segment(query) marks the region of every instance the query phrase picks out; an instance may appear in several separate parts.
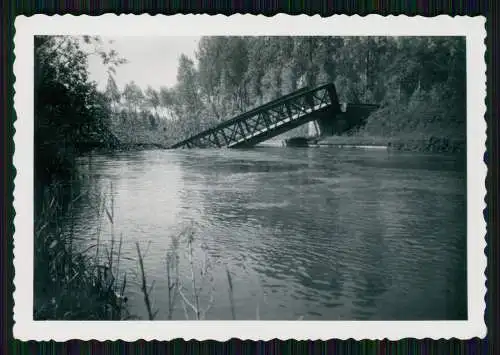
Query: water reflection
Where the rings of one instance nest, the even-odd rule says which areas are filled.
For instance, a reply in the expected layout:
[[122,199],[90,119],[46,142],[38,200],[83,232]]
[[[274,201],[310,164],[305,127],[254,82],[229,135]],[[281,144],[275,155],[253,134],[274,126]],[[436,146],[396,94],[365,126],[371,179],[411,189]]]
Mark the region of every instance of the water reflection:
[[[166,307],[162,302],[166,294],[164,257],[172,235],[180,232],[186,223],[195,222],[201,239],[217,264],[214,269],[216,287],[215,302],[208,319],[231,319],[224,266],[229,266],[233,277],[237,319],[255,319],[258,308],[262,319],[296,319],[300,316],[310,319],[462,319],[466,317],[465,228],[465,166],[459,156],[423,155],[358,150],[257,148],[250,150],[150,151],[95,156],[80,163],[92,177],[87,188],[113,189],[117,232],[124,235],[127,267],[136,271],[133,243],[151,241],[146,266],[151,280],[155,280],[154,296],[160,317],[165,317]],[[144,316],[142,297],[133,280],[130,286],[131,306],[134,313]],[[91,207],[82,205],[83,212],[77,216],[84,237],[91,218]],[[176,318],[183,319],[182,308],[173,313]]]

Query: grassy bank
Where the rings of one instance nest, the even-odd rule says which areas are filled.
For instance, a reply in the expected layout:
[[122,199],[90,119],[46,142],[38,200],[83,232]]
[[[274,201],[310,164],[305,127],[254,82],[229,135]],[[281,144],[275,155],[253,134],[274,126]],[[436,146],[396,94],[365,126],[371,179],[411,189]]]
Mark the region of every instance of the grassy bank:
[[433,152],[438,153],[444,153],[465,152],[466,146],[465,140],[446,137],[434,136],[425,136],[421,138],[409,137],[397,137],[390,140],[388,144],[390,149],[402,151]]
[[322,140],[322,144],[343,145],[382,145],[394,150],[428,152],[458,152],[465,151],[466,145],[466,113],[465,100],[457,92],[450,90],[446,85],[437,85],[426,91],[417,89],[409,98],[393,98],[382,103],[381,108],[373,112],[367,119],[363,126],[339,136],[329,137]]
[[113,234],[108,244],[110,248],[101,247],[101,217],[113,224],[113,212],[108,209],[104,194],[97,199],[95,212],[98,216],[97,241],[89,245],[78,239],[74,224],[78,201],[85,198],[78,190],[78,181],[74,181],[67,183],[55,182],[45,187],[39,195],[41,199],[35,219],[34,238],[34,320],[111,320],[122,319],[128,316],[124,294],[127,276],[120,271],[121,239],[117,240]]

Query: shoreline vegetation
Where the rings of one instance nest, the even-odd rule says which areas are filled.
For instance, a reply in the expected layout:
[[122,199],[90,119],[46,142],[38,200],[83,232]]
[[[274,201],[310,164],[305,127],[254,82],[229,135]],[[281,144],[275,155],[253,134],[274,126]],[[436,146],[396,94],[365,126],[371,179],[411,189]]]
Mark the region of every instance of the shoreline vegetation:
[[[43,196],[37,208],[37,216],[34,228],[34,243],[35,247],[34,264],[34,319],[39,320],[57,319],[76,320],[110,320],[129,319],[126,304],[125,290],[127,283],[127,273],[120,270],[121,253],[123,238],[117,239],[113,231],[114,222],[113,201],[111,197],[111,209],[105,195],[100,193],[94,196],[82,195],[78,190],[78,181],[72,181],[68,183],[54,183],[43,189]],[[81,200],[90,198],[94,200],[93,210],[99,222],[96,231],[96,239],[90,243],[83,242],[78,238],[73,217],[77,210],[76,206]],[[102,242],[102,223],[105,218],[111,226],[110,238],[104,248]]]
[[[194,60],[181,54],[177,69],[177,83],[174,87],[141,88],[133,80],[120,89],[116,81],[120,68],[128,63],[113,48],[113,44],[95,36],[34,36],[35,208],[34,245],[35,252],[34,319],[131,319],[126,303],[127,270],[120,270],[121,249],[124,236],[114,236],[113,192],[96,191],[89,197],[78,190],[80,180],[88,178],[78,171],[76,159],[92,150],[161,149],[236,115],[305,86],[314,87],[326,82],[334,82],[341,102],[379,104],[380,109],[372,113],[361,126],[352,131],[321,139],[321,144],[344,145],[386,145],[391,149],[429,152],[456,152],[465,150],[466,122],[465,39],[455,37],[201,37]],[[178,276],[178,253],[168,249],[167,254],[169,307],[180,301],[188,318],[195,319],[205,318],[212,301],[200,302],[199,279],[191,278],[191,285],[181,285]],[[81,243],[72,222],[79,203],[91,204],[99,222],[94,243]],[[155,317],[154,300],[149,296],[152,285],[142,262],[148,255],[137,245],[137,258],[141,272],[142,291],[150,320]],[[89,78],[88,60],[91,56],[99,58],[107,74],[105,90]],[[177,251],[181,245],[187,248],[186,260],[195,246],[193,234],[188,233],[172,248]],[[308,136],[307,127],[303,126],[286,133],[283,137]],[[192,258],[189,266],[209,279],[209,269],[200,269]],[[111,232],[105,239],[100,222],[108,222]],[[230,296],[236,286],[226,269]],[[233,319],[238,311],[232,306]]]
[[326,137],[318,140],[317,145],[322,146],[351,147],[384,147],[391,150],[400,151],[435,153],[448,153],[465,152],[465,140],[454,140],[447,137],[432,136],[428,137],[420,137],[416,136],[408,137],[401,136],[391,137],[363,136],[341,136],[336,136]]
[[[37,320],[126,320],[141,319],[128,311],[126,290],[130,283],[129,278],[133,271],[121,269],[123,238],[122,234],[118,239],[115,233],[115,213],[112,184],[107,192],[97,191],[82,193],[78,190],[78,181],[66,184],[54,184],[44,189],[45,194],[39,209],[40,216],[35,227],[35,290],[33,317]],[[162,310],[168,320],[172,320],[174,311],[180,305],[186,320],[205,320],[214,303],[214,282],[213,267],[216,262],[209,254],[207,247],[196,238],[194,223],[177,235],[171,237],[171,244],[165,248],[165,280],[167,284],[167,310]],[[144,265],[149,247],[136,242],[136,260],[138,264],[138,279],[148,320],[155,320],[159,312],[151,295],[157,280],[150,280]],[[97,224],[92,242],[78,239],[74,218],[78,204],[83,200],[94,201],[92,208]],[[228,266],[226,266],[227,290],[232,312],[232,319],[237,320],[233,294],[234,283]],[[179,265],[182,254],[188,259],[187,283],[181,278]],[[202,254],[201,260],[195,259],[195,254]]]

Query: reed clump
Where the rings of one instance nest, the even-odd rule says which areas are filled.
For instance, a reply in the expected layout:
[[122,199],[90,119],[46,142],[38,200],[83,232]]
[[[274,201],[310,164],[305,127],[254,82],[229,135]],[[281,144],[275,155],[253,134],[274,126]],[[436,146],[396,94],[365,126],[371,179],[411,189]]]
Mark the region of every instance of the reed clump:
[[[166,269],[167,293],[167,319],[172,320],[176,306],[179,300],[181,305],[186,319],[202,320],[206,318],[207,314],[214,304],[214,293],[213,262],[209,256],[208,251],[205,245],[201,246],[202,257],[199,261],[195,256],[194,235],[194,231],[191,227],[186,229],[181,233],[173,237],[171,244],[166,253],[165,261]],[[144,262],[145,253],[142,252],[140,245],[136,242],[136,247],[138,259],[142,293],[149,320],[154,320],[159,312],[153,308],[151,295],[154,285],[154,281],[148,285]],[[185,243],[185,256],[188,263],[187,277],[184,282],[180,275],[180,271],[179,266],[181,243]]]
[[[127,283],[127,276],[120,269],[122,237],[116,238],[114,231],[114,211],[113,196],[108,202],[105,195],[100,194],[95,207],[98,222],[97,231],[97,241],[90,244],[78,240],[75,232],[74,217],[76,206],[83,196],[75,191],[73,182],[69,184],[69,195],[68,184],[53,183],[45,189],[35,221],[34,244],[34,320],[114,320],[127,318],[126,298],[124,294]],[[111,226],[110,240],[107,241],[110,246],[102,247],[101,223],[104,216]]]
[[[166,267],[167,295],[167,302],[166,319],[173,320],[176,307],[181,307],[185,320],[204,320],[208,318],[209,313],[215,302],[215,284],[214,279],[215,265],[221,262],[211,257],[207,245],[199,240],[195,239],[195,227],[190,226],[177,235],[171,238],[171,245],[167,248],[165,263]],[[140,286],[143,296],[145,306],[149,320],[155,320],[160,310],[154,307],[152,294],[155,282],[148,283],[148,279],[144,263],[147,253],[142,250],[139,243],[136,243],[139,270]],[[234,296],[235,284],[233,277],[227,265],[224,268],[227,281],[227,293],[228,297],[221,301],[230,303],[231,319],[237,320],[237,309]],[[183,254],[187,264],[181,277],[179,262]],[[260,311],[258,303],[256,309],[256,319],[260,320]],[[303,320],[302,316],[297,320]]]
[[[46,188],[36,215],[34,253],[34,320],[120,320],[137,318],[129,313],[125,291],[128,283],[127,272],[121,268],[123,236],[117,237],[115,231],[116,220],[112,184],[108,193],[95,191],[92,196],[83,196],[71,183],[69,195],[65,185],[57,183]],[[168,320],[179,318],[179,314],[174,316],[175,311],[182,311],[186,320],[206,320],[215,302],[214,266],[219,262],[211,258],[207,245],[196,239],[194,227],[188,227],[181,234],[171,237],[171,243],[165,254],[165,266],[167,309],[163,310]],[[148,247],[144,249],[136,242],[137,261],[139,270],[138,279],[147,313],[147,320],[156,320],[160,310],[155,307],[152,295],[155,285],[155,280],[151,281],[147,275],[146,266]],[[92,242],[79,240],[75,224],[75,214],[79,212],[78,205],[82,199],[88,199],[82,203],[92,206],[92,211],[96,214],[95,237]],[[232,319],[237,319],[237,309],[234,296],[235,284],[229,268],[225,266],[228,297],[218,301],[229,302]],[[109,225],[109,233],[104,233],[104,225]],[[258,304],[256,310],[256,319],[260,318]],[[180,265],[183,259],[183,270]]]

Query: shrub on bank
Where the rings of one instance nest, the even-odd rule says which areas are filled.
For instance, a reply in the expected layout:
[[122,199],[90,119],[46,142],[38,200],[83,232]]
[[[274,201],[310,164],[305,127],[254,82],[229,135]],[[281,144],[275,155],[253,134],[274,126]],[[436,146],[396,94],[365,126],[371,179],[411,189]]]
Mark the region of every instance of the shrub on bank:
[[123,110],[119,113],[112,114],[110,129],[120,142],[120,148],[136,147],[141,146],[151,146],[164,147],[173,143],[171,139],[167,136],[167,132],[171,131],[164,120],[144,111],[139,113]]
[[418,90],[407,100],[396,100],[384,103],[380,109],[372,113],[368,118],[365,126],[358,130],[354,136],[375,137],[386,137],[391,149],[411,151],[440,152],[456,152],[465,150],[466,133],[465,128],[466,116],[465,103],[461,102],[442,86],[437,86],[428,91]]
[[403,151],[412,151],[431,152],[442,153],[447,152],[451,153],[456,152],[463,152],[466,148],[466,144],[464,140],[456,140],[445,137],[430,136],[425,138],[417,139],[408,138],[406,139],[400,138],[391,140],[388,145],[391,149]]

